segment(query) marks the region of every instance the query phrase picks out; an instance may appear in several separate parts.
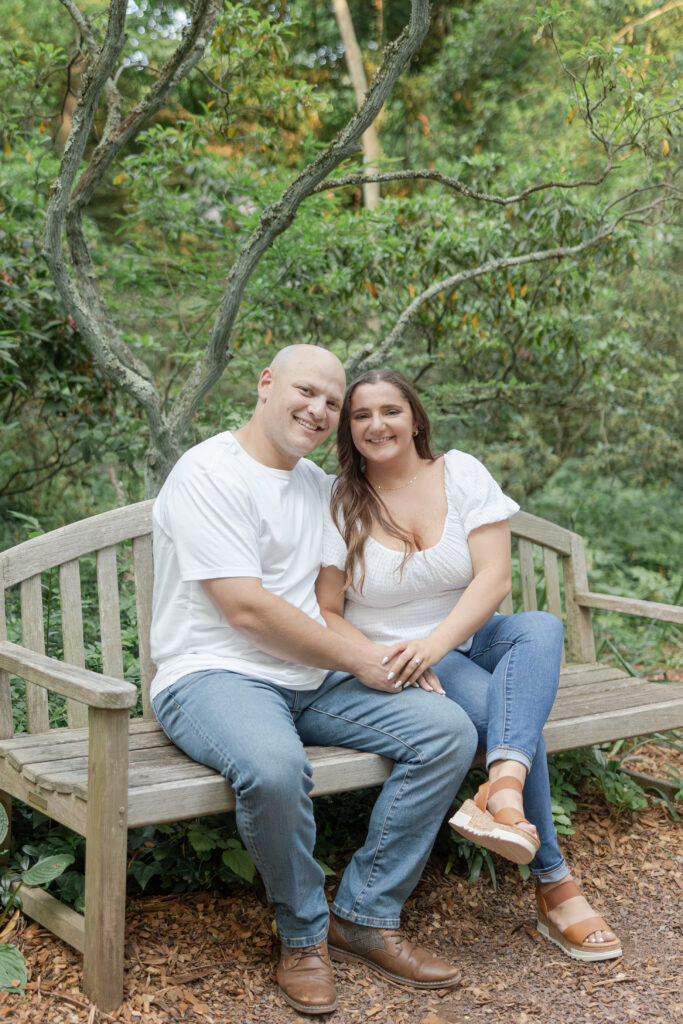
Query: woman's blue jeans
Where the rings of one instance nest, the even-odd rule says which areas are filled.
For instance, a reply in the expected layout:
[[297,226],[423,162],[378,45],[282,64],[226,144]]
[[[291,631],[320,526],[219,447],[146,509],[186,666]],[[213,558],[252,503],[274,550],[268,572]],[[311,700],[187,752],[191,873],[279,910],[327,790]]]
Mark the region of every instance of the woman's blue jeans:
[[563,629],[561,621],[551,613],[531,611],[507,615],[494,615],[475,635],[469,652],[451,651],[434,668],[448,697],[464,709],[476,727],[480,746],[486,750],[487,769],[494,761],[505,759],[521,761],[528,769],[523,794],[525,815],[537,828],[541,845],[529,868],[538,881],[556,881],[568,875],[568,868],[559,848],[552,816],[547,760],[542,731],[553,704],[557,692],[561,662]]
[[339,916],[363,925],[397,929],[403,903],[419,879],[440,826],[475,755],[477,744],[476,730],[462,707],[433,693],[411,688],[391,694],[369,689],[347,673],[329,673],[318,690],[294,691],[235,673],[211,670],[189,674],[156,696],[153,708],[168,737],[191,757],[220,771],[235,789],[237,822],[241,837],[263,879],[268,897],[275,906],[279,934],[287,946],[307,946],[321,941],[327,934],[329,912],[323,886],[324,875],[313,854],[316,833],[311,800],[312,772],[303,745],[345,746],[383,755],[396,762],[374,805],[365,844],[352,858],[343,875],[333,907]]

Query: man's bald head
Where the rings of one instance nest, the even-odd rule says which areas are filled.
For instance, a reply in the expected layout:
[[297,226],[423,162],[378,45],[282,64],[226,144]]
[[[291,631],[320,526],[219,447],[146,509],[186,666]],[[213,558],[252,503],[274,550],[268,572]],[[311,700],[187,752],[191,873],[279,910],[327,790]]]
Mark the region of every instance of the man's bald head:
[[274,377],[284,373],[303,370],[307,368],[324,367],[333,372],[338,371],[343,375],[345,388],[345,373],[343,365],[336,355],[320,346],[300,344],[294,344],[286,347],[278,351],[270,365],[270,369]]
[[344,367],[337,356],[325,349],[315,345],[293,345],[280,350],[261,374],[258,386],[258,401],[251,420],[235,434],[237,438],[254,458],[273,468],[291,469],[301,457],[308,455],[327,439],[338,422],[346,384]]

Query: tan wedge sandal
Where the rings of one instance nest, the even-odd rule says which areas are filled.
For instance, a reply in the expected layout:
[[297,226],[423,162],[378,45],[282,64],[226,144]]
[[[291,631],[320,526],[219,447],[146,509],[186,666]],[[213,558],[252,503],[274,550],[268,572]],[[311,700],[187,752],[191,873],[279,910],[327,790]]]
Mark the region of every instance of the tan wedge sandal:
[[599,961],[618,957],[623,954],[619,938],[608,942],[585,942],[586,937],[595,931],[608,931],[612,930],[601,916],[590,916],[561,930],[549,920],[549,912],[561,904],[581,894],[574,880],[570,878],[549,890],[542,891],[540,886],[536,885],[536,898],[538,906],[537,928],[540,934],[556,944],[573,959],[584,961]]
[[474,800],[466,800],[449,822],[450,826],[462,836],[483,847],[497,853],[516,864],[527,864],[532,860],[540,846],[540,841],[529,831],[519,827],[520,823],[530,824],[519,810],[508,807],[502,809],[494,816],[486,809],[489,796],[503,789],[514,789],[521,793],[523,789],[523,783],[511,775],[498,778],[494,783],[486,782],[480,787]]

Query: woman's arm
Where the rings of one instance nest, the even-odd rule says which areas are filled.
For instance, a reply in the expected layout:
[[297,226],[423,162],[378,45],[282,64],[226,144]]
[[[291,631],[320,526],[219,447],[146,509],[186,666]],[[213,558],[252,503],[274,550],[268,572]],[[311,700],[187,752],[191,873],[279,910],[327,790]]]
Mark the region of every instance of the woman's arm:
[[[509,593],[511,585],[510,555],[511,533],[509,521],[504,521],[482,526],[469,533],[468,544],[473,567],[473,579],[452,611],[427,637],[411,642],[397,659],[399,675],[403,683],[412,682],[418,673],[435,664],[450,651],[459,646],[489,620],[505,596]],[[415,664],[416,657],[420,662]]]
[[344,619],[345,589],[344,591],[345,573],[334,566],[321,567],[316,583],[316,595],[322,616],[328,628],[356,643],[368,643],[367,639],[363,633]]
[[[321,568],[316,583],[316,594],[321,613],[329,629],[355,644],[368,643],[367,637],[358,629],[346,620],[343,615],[345,600],[344,582],[346,577],[342,571],[333,566]],[[411,682],[426,690],[444,693],[438,678],[432,673],[427,665],[420,672],[414,673]],[[394,682],[394,688],[402,686],[404,681],[400,679],[400,672],[406,662],[402,651],[392,658],[387,657],[387,682]]]

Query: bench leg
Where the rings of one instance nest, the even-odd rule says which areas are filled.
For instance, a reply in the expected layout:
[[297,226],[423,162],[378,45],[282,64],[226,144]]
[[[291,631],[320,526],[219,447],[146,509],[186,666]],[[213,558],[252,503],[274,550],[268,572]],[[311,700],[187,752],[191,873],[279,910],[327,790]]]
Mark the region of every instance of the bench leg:
[[90,708],[89,713],[89,772],[86,835],[84,990],[89,999],[104,1011],[116,1010],[123,1000],[123,976],[127,843],[128,749],[128,710],[104,710]]

